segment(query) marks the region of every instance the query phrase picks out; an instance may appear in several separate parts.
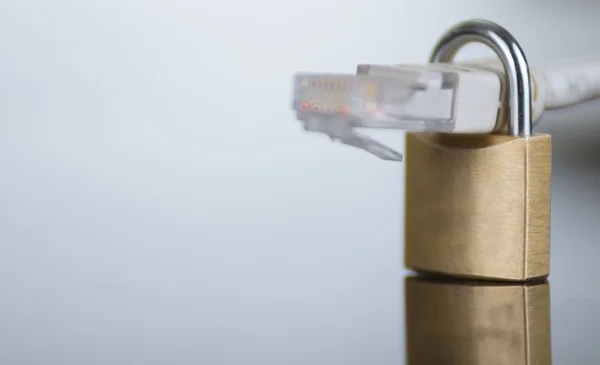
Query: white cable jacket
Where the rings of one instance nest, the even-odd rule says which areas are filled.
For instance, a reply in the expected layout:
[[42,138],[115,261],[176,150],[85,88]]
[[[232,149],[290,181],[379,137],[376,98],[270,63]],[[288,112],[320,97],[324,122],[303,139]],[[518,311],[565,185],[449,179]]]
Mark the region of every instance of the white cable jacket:
[[543,75],[545,81],[547,94],[545,102],[545,109],[554,109],[567,107],[600,97],[600,58],[574,62],[562,66],[543,68],[537,68]]
[[[537,97],[533,101],[533,123],[537,122],[540,118],[543,111],[568,107],[594,99],[600,98],[600,55],[585,59],[567,60],[553,66],[543,67],[531,67],[531,73],[534,83],[533,87],[537,89]],[[493,70],[500,75],[504,74],[503,66],[498,59],[486,59],[465,63],[484,69]]]

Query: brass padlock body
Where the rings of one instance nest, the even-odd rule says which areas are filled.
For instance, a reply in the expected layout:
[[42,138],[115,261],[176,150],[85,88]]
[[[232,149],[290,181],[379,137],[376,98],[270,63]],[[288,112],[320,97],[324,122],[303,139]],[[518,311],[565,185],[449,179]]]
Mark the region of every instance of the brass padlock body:
[[437,281],[411,277],[405,280],[406,320],[406,349],[408,365],[512,365],[551,364],[551,340],[550,289],[548,282],[517,284],[498,284],[481,282]]
[[551,139],[549,135],[535,134],[527,138],[496,134],[482,135],[460,135],[422,132],[424,133],[407,133],[406,146],[405,266],[416,271],[436,273],[460,277],[521,281],[547,277],[549,273],[550,235]]

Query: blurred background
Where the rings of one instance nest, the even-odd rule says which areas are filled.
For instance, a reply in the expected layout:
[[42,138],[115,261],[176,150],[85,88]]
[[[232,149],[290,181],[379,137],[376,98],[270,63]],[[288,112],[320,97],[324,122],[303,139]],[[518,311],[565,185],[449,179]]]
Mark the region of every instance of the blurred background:
[[[325,136],[304,133],[290,109],[292,73],[299,71],[354,72],[358,63],[379,64],[425,62],[438,36],[454,23],[471,18],[486,18],[506,26],[520,41],[532,66],[598,53],[600,5],[589,1],[536,1],[268,0],[102,0],[1,0],[0,9],[0,281],[0,362],[4,364],[230,364],[401,364],[404,334],[402,327],[403,164],[382,161],[362,151],[330,142]],[[594,102],[546,115],[536,131],[552,133],[554,142],[551,293],[567,299],[553,303],[553,310],[582,310],[591,303],[577,297],[578,277],[585,277],[598,262],[600,223],[600,103]],[[575,337],[574,320],[552,315],[553,328],[562,328],[558,345],[575,350],[594,344],[600,332],[599,319],[587,318],[595,327],[587,341]],[[402,151],[403,134],[385,131],[376,136]],[[470,46],[460,53],[459,60],[491,55],[483,46]],[[561,363],[561,351],[554,353],[556,363]]]

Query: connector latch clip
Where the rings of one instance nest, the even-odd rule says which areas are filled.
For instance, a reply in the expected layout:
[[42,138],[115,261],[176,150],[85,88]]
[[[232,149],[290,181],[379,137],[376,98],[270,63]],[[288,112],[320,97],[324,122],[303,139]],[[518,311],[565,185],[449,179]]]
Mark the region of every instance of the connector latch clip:
[[326,134],[334,141],[362,149],[384,160],[395,161],[401,162],[403,158],[402,154],[374,139],[355,130],[355,127],[345,119],[337,117],[325,117],[319,118],[314,116],[304,120],[304,129],[311,132],[318,132]]

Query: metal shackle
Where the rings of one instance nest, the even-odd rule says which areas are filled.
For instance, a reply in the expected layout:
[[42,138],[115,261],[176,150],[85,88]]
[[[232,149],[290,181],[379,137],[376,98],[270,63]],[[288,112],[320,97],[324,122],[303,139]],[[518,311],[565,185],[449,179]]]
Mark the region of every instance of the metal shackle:
[[532,135],[532,94],[530,74],[528,63],[521,47],[513,36],[503,27],[495,23],[484,20],[468,20],[452,27],[439,39],[430,57],[430,62],[451,62],[459,50],[468,43],[475,42],[485,44],[495,52],[501,61],[505,72],[506,92],[510,110],[508,131],[510,135],[528,137]]

